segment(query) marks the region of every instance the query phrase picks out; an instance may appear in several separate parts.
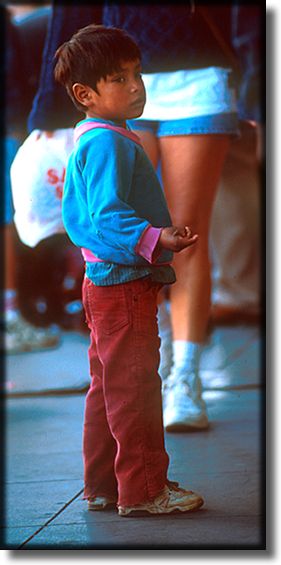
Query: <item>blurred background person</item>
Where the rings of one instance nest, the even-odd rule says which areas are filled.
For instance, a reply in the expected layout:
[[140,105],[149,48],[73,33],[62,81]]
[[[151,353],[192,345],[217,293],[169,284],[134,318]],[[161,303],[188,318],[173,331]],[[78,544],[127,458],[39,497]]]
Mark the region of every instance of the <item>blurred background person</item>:
[[261,6],[235,3],[231,8],[232,26],[231,31],[233,48],[239,62],[241,71],[238,92],[238,111],[240,122],[240,135],[231,145],[226,158],[213,211],[210,235],[213,267],[213,283],[211,323],[230,324],[236,323],[259,324],[262,315],[261,260],[261,177],[263,162],[262,152],[264,119],[262,113],[261,84],[262,65],[261,50],[262,35],[261,30]]
[[[8,353],[52,348],[60,343],[59,327],[87,332],[80,296],[83,260],[69,240],[62,224],[60,208],[65,164],[73,145],[72,129],[59,131],[54,137],[50,132],[35,132],[31,140],[27,126],[27,120],[39,82],[43,49],[52,7],[47,3],[42,5],[19,5],[9,4],[5,7],[7,24],[6,87],[6,121],[7,145],[5,164],[6,168],[5,182],[7,194],[5,199],[7,216],[9,223],[5,228],[6,234],[5,272],[7,289],[5,301],[6,318],[5,347]],[[34,223],[40,218],[41,226]],[[24,232],[21,224],[25,221]],[[11,194],[12,179],[13,199]],[[32,145],[36,137],[37,143]]]
[[37,8],[33,5],[6,5],[5,10],[5,77],[6,81],[5,90],[6,101],[5,108],[4,165],[4,198],[5,206],[2,226],[5,249],[4,311],[5,321],[4,344],[5,350],[9,353],[51,348],[57,345],[59,341],[58,331],[54,328],[34,327],[22,314],[19,295],[20,243],[13,220],[14,212],[11,190],[10,168],[13,160],[23,140],[27,134],[27,118],[38,83],[41,64],[41,59],[50,7]]

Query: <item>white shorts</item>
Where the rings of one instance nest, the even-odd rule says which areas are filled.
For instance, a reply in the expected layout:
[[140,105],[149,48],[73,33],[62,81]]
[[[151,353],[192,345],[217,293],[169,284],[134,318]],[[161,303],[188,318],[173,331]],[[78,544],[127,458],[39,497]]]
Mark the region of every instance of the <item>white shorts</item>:
[[229,87],[229,76],[232,70],[218,67],[211,67],[207,68],[194,70],[182,70],[166,73],[161,73],[143,74],[143,80],[145,85],[147,96],[147,101],[142,115],[140,119],[145,120],[173,120],[222,113],[234,113],[237,109],[234,89]]

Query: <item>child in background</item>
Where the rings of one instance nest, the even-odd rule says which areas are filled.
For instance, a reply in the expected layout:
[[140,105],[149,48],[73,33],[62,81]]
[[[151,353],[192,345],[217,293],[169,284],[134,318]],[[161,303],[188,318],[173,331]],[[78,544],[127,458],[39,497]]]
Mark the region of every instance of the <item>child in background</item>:
[[158,372],[160,343],[157,324],[157,295],[162,285],[175,282],[175,275],[171,265],[173,253],[195,244],[198,237],[186,226],[172,226],[163,193],[152,165],[144,153],[138,137],[127,129],[125,120],[136,118],[142,114],[145,103],[145,91],[141,75],[141,54],[136,44],[123,30],[97,25],[89,25],[79,31],[56,51],[55,79],[65,87],[73,102],[87,116],[75,128],[76,146],[70,157],[67,167],[62,206],[64,226],[72,242],[81,248],[86,263],[83,287],[83,302],[91,337],[89,357],[92,382],[86,398],[83,443],[85,494],[89,510],[98,510],[117,503],[119,516],[132,516],[141,514],[168,514],[174,511],[185,512],[199,508],[204,502],[200,495],[182,488],[167,479],[169,459],[165,449],[162,413],[161,382]]

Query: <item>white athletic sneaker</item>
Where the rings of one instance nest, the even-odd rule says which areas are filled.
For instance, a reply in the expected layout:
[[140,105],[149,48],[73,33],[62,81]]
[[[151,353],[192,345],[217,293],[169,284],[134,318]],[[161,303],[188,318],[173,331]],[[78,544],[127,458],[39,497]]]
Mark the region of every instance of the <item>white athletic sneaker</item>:
[[205,403],[202,397],[202,388],[200,379],[197,373],[190,373],[184,377],[176,373],[172,373],[165,383],[163,395],[164,401],[163,417],[164,427],[167,432],[183,432],[196,429],[204,429],[208,428],[208,420]]
[[176,486],[175,484],[165,486],[164,490],[152,502],[126,507],[118,506],[118,514],[123,517],[129,517],[151,515],[151,514],[156,515],[170,514],[174,512],[186,512],[198,509],[204,504],[204,500],[200,495]]
[[92,511],[96,511],[103,510],[111,508],[116,507],[117,500],[115,499],[99,496],[101,497],[96,496],[98,497],[89,498],[88,501],[88,510]]

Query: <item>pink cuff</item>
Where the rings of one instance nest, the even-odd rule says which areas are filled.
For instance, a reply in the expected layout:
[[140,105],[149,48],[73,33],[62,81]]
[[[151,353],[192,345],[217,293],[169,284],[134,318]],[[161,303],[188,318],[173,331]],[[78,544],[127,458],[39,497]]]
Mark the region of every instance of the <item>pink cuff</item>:
[[144,231],[135,249],[136,253],[140,255],[150,263],[154,263],[157,259],[161,253],[161,249],[155,251],[157,245],[161,234],[162,228],[156,228],[150,225]]
[[102,262],[104,261],[98,258],[89,250],[85,248],[81,248],[82,255],[83,257],[86,262]]

